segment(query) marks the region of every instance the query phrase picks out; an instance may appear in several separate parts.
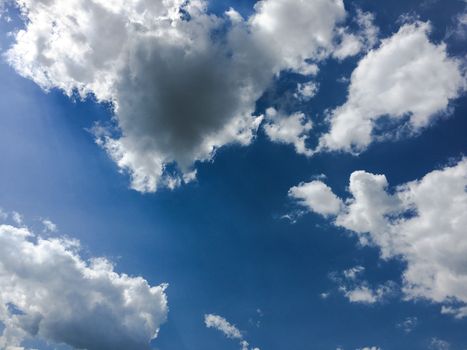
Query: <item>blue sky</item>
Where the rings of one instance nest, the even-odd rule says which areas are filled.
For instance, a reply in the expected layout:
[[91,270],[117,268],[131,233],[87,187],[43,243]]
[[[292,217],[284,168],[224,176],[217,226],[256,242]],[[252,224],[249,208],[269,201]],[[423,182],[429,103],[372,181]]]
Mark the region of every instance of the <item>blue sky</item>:
[[[467,228],[442,231],[442,221],[428,221],[422,236],[453,235],[459,259],[444,263],[445,250],[434,250],[433,266],[443,273],[452,272],[459,285],[431,285],[412,279],[421,289],[410,294],[403,276],[409,265],[419,266],[418,241],[410,239],[408,248],[399,248],[398,241],[381,244],[379,228],[359,231],[360,224],[339,224],[351,210],[348,199],[357,194],[349,190],[349,176],[359,170],[387,176],[389,195],[398,195],[396,186],[420,179],[437,169],[462,168],[462,157],[467,149],[467,105],[465,95],[465,26],[459,24],[466,5],[462,0],[441,1],[344,1],[347,17],[333,25],[363,38],[356,19],[360,10],[374,15],[372,25],[380,29],[374,44],[340,60],[332,56],[343,37],[332,38],[332,44],[318,48],[327,52],[323,59],[313,51],[301,53],[302,45],[281,51],[288,44],[278,45],[281,58],[264,57],[264,62],[274,61],[273,72],[261,73],[254,67],[243,76],[246,67],[233,65],[225,68],[239,71],[225,83],[236,89],[237,79],[255,79],[254,97],[242,98],[234,110],[254,116],[267,115],[247,143],[239,145],[241,139],[216,141],[215,150],[199,151],[197,141],[177,142],[140,147],[139,140],[173,134],[177,139],[192,131],[206,140],[222,133],[218,126],[205,133],[198,131],[230,120],[218,115],[197,119],[197,115],[173,115],[181,126],[157,121],[157,104],[171,99],[190,107],[202,89],[226,105],[239,97],[204,87],[202,79],[192,92],[178,86],[177,79],[192,84],[189,74],[210,79],[210,70],[217,69],[217,55],[205,66],[203,51],[199,63],[147,74],[177,87],[153,86],[153,81],[127,84],[115,83],[117,112],[86,74],[64,76],[58,63],[68,62],[44,33],[52,63],[45,64],[37,57],[31,61],[21,49],[7,51],[22,39],[8,33],[25,26],[14,5],[8,2],[0,23],[2,52],[11,52],[0,62],[0,148],[3,160],[0,175],[0,206],[5,216],[4,226],[26,229],[45,240],[63,236],[81,241],[80,258],[104,257],[115,264],[114,271],[144,278],[152,287],[167,283],[168,310],[156,309],[148,312],[167,314],[167,320],[153,326],[160,331],[149,348],[162,350],[239,349],[241,341],[248,341],[249,348],[306,350],[337,349],[466,349],[467,320],[458,311],[441,313],[442,308],[462,308],[467,302],[465,289]],[[286,139],[274,142],[263,125],[274,126],[299,111],[314,124],[305,143],[308,150],[314,150],[338,113],[333,111],[347,102],[351,74],[365,58],[385,45],[381,40],[396,35],[400,27],[431,22],[428,52],[436,46],[458,64],[459,70],[438,70],[436,57],[431,60],[433,74],[458,73],[460,82],[441,109],[430,111],[428,126],[418,129],[408,121],[414,110],[408,108],[401,119],[381,118],[372,135],[372,142],[353,155],[344,148],[320,151],[310,157],[299,153]],[[8,337],[3,346],[45,349],[77,348],[78,342],[40,324],[36,334],[17,324],[14,313],[0,313],[0,326],[20,332],[22,341]],[[324,215],[316,206],[316,198],[289,195],[290,188],[313,182],[324,184],[342,201],[341,208]],[[155,179],[157,187],[135,185],[135,175],[149,156],[162,157],[164,173]],[[232,6],[245,18],[261,12],[251,1],[211,1],[205,12],[221,17]],[[14,291],[1,297],[27,315],[29,309],[13,302],[25,290],[6,281],[20,272],[0,268],[0,286]],[[123,141],[122,135],[130,135],[125,150],[136,162],[123,166],[108,149],[108,140]],[[223,327],[206,327],[205,314],[221,316],[240,330],[242,336],[229,338]],[[353,301],[346,292],[365,286],[377,294],[378,286],[388,286],[377,300]],[[413,198],[414,213],[409,214],[401,196],[402,209],[397,209],[397,219],[410,221],[410,214],[424,219],[421,199]],[[320,70],[316,75],[301,74],[295,58],[309,55]],[[298,83],[313,82],[320,88],[310,99],[293,97]],[[149,99],[163,92],[176,94],[145,108],[146,99],[131,99],[139,85]],[[71,98],[63,92],[70,86],[74,89],[84,86],[97,96],[80,99],[77,91]],[[461,211],[466,204],[466,179],[460,170],[464,188],[455,198]],[[31,0],[22,6],[32,14],[41,14],[44,9]],[[387,219],[391,230],[409,235],[413,232]],[[102,326],[101,348],[111,348],[105,328],[96,321],[97,328]],[[44,83],[38,73],[27,73],[31,66],[48,72],[50,78]],[[83,62],[84,69],[97,69],[98,56]],[[268,119],[266,109],[274,107],[284,119]],[[466,213],[446,212],[461,224],[466,221]],[[387,243],[396,252],[384,260],[381,255]],[[43,229],[45,218],[56,224],[59,231]],[[52,298],[31,307],[48,309],[54,302]],[[345,276],[353,267],[363,267],[355,278]],[[38,290],[49,291],[48,282],[35,282]],[[113,308],[118,325],[121,306],[115,303]],[[196,168],[196,180],[181,180]],[[41,48],[37,42],[27,41],[26,49]],[[375,241],[363,247],[361,239],[368,236]],[[145,176],[152,177],[156,168],[144,168]],[[147,71],[154,53],[148,53],[149,61],[141,63]],[[230,113],[225,107],[212,106],[212,110]],[[303,9],[305,21],[314,7]],[[142,50],[150,41],[143,41],[134,51]],[[207,45],[208,57],[218,47]],[[21,213],[23,220],[14,220],[13,212]],[[318,200],[327,204],[328,191]],[[148,110],[156,114],[138,120]],[[307,26],[298,21],[305,38]],[[18,262],[28,259],[17,251]],[[267,41],[263,51],[277,44]],[[73,333],[81,318],[69,327]],[[281,62],[289,54],[293,63]],[[59,279],[65,289],[74,287]],[[179,110],[169,104],[164,111]],[[41,18],[30,15],[31,24]],[[192,10],[192,18],[203,16]],[[111,71],[112,77],[125,74]],[[86,326],[80,336],[87,337]],[[88,345],[90,350],[100,345]]]

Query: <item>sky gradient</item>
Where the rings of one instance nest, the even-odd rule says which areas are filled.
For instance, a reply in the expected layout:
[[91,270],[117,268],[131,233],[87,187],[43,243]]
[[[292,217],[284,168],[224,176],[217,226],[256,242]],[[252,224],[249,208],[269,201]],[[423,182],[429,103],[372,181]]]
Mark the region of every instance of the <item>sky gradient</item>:
[[[0,268],[0,349],[142,349],[179,350],[291,349],[295,350],[358,349],[465,350],[467,346],[467,198],[465,65],[466,7],[465,1],[294,1],[265,0],[255,4],[251,1],[133,1],[125,7],[115,0],[110,10],[98,1],[75,0],[69,6],[57,1],[6,1],[0,23],[2,59],[0,66],[0,147],[3,165],[0,174]],[[55,28],[40,22],[56,15]],[[350,184],[362,170],[367,180]],[[342,117],[345,131],[331,128]],[[70,29],[67,17],[74,14],[77,25]]]

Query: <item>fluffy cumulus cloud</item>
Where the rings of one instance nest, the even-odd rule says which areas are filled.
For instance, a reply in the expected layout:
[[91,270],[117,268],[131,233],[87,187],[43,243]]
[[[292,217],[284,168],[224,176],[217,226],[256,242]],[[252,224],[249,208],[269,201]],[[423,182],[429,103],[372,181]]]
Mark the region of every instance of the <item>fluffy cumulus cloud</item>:
[[[388,188],[388,181],[384,175],[377,175],[358,170],[351,175],[349,189],[351,196],[344,201],[345,205],[338,211],[334,211],[334,224],[353,232],[359,237],[362,244],[368,244],[380,247],[382,259],[401,258],[408,264],[403,275],[403,291],[407,299],[424,298],[444,305],[442,311],[460,317],[467,316],[467,244],[465,238],[467,223],[467,158],[463,158],[457,164],[430,172],[420,179],[400,185],[392,190]],[[311,211],[324,215],[331,213],[316,208],[319,196],[313,192],[308,199],[305,195],[299,202]],[[323,183],[320,187],[323,198],[333,198],[328,187]],[[298,187],[306,188],[309,184],[302,184]]]
[[343,204],[341,200],[333,193],[331,188],[318,179],[307,183],[302,183],[297,186],[292,187],[289,191],[289,196],[311,210],[324,216],[335,215],[339,213]]
[[26,19],[25,28],[16,33],[15,42],[6,54],[7,60],[20,74],[33,80],[45,89],[58,88],[70,95],[77,94],[83,98],[92,93],[98,101],[112,103],[115,112],[114,125],[96,125],[94,130],[98,144],[104,148],[122,171],[129,173],[132,187],[138,191],[151,192],[163,185],[171,187],[194,179],[194,163],[211,159],[217,149],[228,144],[249,145],[261,121],[261,116],[255,116],[255,103],[268,86],[276,74],[283,70],[291,70],[304,74],[316,73],[316,62],[330,55],[335,46],[336,26],[344,19],[346,14],[342,0],[319,0],[311,1],[289,0],[264,0],[257,2],[250,18],[244,18],[232,8],[221,17],[208,13],[206,0],[133,0],[129,1],[79,0],[16,0]]
[[352,32],[347,28],[339,28],[339,37],[340,41],[332,53],[333,57],[341,60],[351,56],[355,56],[361,52],[367,51],[375,46],[378,40],[379,29],[374,24],[374,15],[370,13],[361,11],[359,8],[357,10],[355,21],[360,29],[356,33]]
[[[227,338],[234,339],[239,341],[242,350],[249,350],[249,344],[244,338],[242,334],[238,328],[230,323],[224,318],[222,316],[211,314],[206,314],[204,317],[204,321],[207,328],[212,328],[217,330],[224,334]],[[255,347],[250,350],[261,350]]]
[[[316,74],[320,60],[332,57],[340,60],[369,50],[378,43],[378,29],[373,25],[374,15],[357,10],[353,19],[356,29],[345,26],[346,12],[342,0],[263,0],[256,2],[250,18],[244,18],[232,8],[222,15],[208,13],[206,0],[133,0],[129,1],[79,0],[10,0],[16,2],[26,19],[24,28],[16,32],[13,45],[6,53],[6,59],[20,74],[33,80],[44,89],[58,88],[69,94],[85,98],[91,94],[100,102],[111,102],[115,116],[110,124],[96,125],[93,129],[97,143],[105,150],[121,171],[129,174],[132,188],[142,192],[153,192],[163,185],[171,188],[196,179],[196,162],[211,160],[217,149],[230,144],[247,145],[252,142],[264,116],[255,115],[256,103],[280,71],[291,71],[306,75]],[[365,149],[374,139],[388,136],[373,133],[382,117],[398,120],[408,118],[409,129],[415,132],[428,125],[435,116],[445,111],[450,100],[456,97],[464,84],[459,62],[447,56],[445,44],[432,44],[428,37],[429,23],[405,24],[394,36],[383,41],[380,47],[369,52],[359,63],[352,75],[347,102],[329,113],[330,131],[321,137],[317,150],[343,150],[357,152]],[[304,145],[312,124],[298,111],[287,118],[279,114],[266,120],[267,135],[274,141],[293,144],[299,153],[310,156],[314,153]],[[319,87],[315,82],[298,84],[295,96],[303,102],[312,98]]]
[[295,94],[294,92],[294,97],[300,100],[304,101],[308,101],[315,96],[319,89],[319,85],[315,82],[309,82],[305,83],[298,83],[297,86],[297,90]]
[[330,278],[338,285],[339,292],[343,294],[351,303],[372,304],[384,301],[396,291],[396,287],[394,282],[390,281],[384,284],[373,287],[365,280],[361,279],[361,275],[364,273],[365,269],[363,266],[355,266],[355,267],[345,270],[340,274],[335,272],[330,274]]
[[306,142],[308,138],[308,134],[312,127],[312,122],[306,118],[306,117],[303,113],[299,112],[289,115],[285,115],[284,113],[278,111],[273,108],[266,109],[266,119],[263,127],[266,134],[271,141],[281,143],[293,145],[297,153],[309,156],[312,155],[312,151],[307,147]]
[[167,313],[167,301],[165,293],[165,285],[150,286],[145,279],[115,272],[111,263],[103,258],[95,258],[88,261],[81,258],[79,254],[79,242],[70,239],[54,238],[46,239],[36,236],[27,228],[8,225],[0,225],[0,324],[4,332],[0,335],[0,349],[23,349],[22,344],[25,339],[36,338],[52,343],[66,344],[77,349],[97,350],[114,349],[149,349],[149,342],[157,336],[160,325],[165,321]]
[[448,56],[445,44],[434,44],[429,40],[430,24],[419,22],[403,25],[398,32],[388,39],[383,40],[380,47],[369,52],[358,64],[351,77],[347,100],[343,105],[338,107],[330,113],[330,131],[321,137],[319,149],[338,150],[360,152],[376,139],[390,136],[384,134],[379,136],[375,131],[381,123],[381,118],[386,117],[397,122],[408,117],[407,125],[410,132],[416,132],[429,125],[436,116],[446,111],[450,100],[456,98],[464,87],[465,82],[461,69],[460,61]]
[[255,6],[256,13],[250,18],[251,27],[261,41],[267,42],[276,55],[279,68],[287,68],[305,72],[312,71],[316,68],[305,63],[307,59],[323,58],[332,52],[335,35],[335,23],[343,20],[346,14],[342,0],[291,1],[287,0],[261,0]]
[[386,285],[381,285],[375,288],[370,287],[366,281],[360,284],[352,287],[342,286],[341,285],[340,290],[344,295],[351,303],[372,304],[383,301],[387,296],[393,292],[393,287],[391,283],[389,283]]

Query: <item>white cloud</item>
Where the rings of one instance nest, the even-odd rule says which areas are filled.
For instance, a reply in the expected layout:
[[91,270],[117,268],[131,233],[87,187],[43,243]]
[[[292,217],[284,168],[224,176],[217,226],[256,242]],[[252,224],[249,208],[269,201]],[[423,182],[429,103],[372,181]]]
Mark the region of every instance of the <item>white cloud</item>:
[[364,45],[368,49],[370,49],[376,45],[378,41],[379,28],[374,25],[375,18],[374,14],[357,9],[357,14],[356,21],[360,28],[360,31]]
[[441,310],[442,315],[443,314],[447,314],[454,315],[455,317],[460,319],[461,318],[467,317],[467,306],[456,306],[452,307],[448,306],[443,306]]
[[450,348],[450,344],[446,341],[435,337],[431,339],[431,340],[429,348],[431,350],[449,350]]
[[361,233],[377,231],[386,228],[389,224],[387,220],[386,214],[390,212],[398,210],[398,204],[397,199],[387,195],[385,191],[388,185],[385,175],[376,175],[368,173],[364,171],[356,171],[351,174],[350,181],[349,190],[353,197],[352,199],[347,201],[346,211],[337,217],[336,222],[337,224],[353,231]]
[[462,38],[465,38],[467,35],[467,6],[463,13],[459,14],[457,18],[457,23],[456,34]]
[[[396,121],[400,121],[405,117],[409,118],[408,125],[411,132],[416,132],[429,125],[441,113],[446,112],[450,100],[456,98],[464,86],[464,79],[461,72],[460,62],[448,56],[445,44],[432,44],[428,37],[431,26],[427,23],[418,22],[402,26],[398,32],[388,39],[383,40],[380,47],[369,52],[359,63],[352,75],[346,103],[332,111],[330,115],[330,131],[321,137],[319,149],[340,150],[355,152],[363,151],[372,142],[378,138],[373,132],[379,120],[386,116]],[[383,138],[391,136],[384,134]]]
[[356,349],[359,350],[381,350],[381,348],[376,346],[370,346],[372,347],[367,347]]
[[333,53],[333,56],[341,60],[346,58],[350,56],[354,56],[362,51],[362,43],[359,37],[353,33],[349,33],[343,30],[341,37],[341,41],[339,45]]
[[115,272],[112,264],[104,258],[94,258],[87,261],[82,259],[79,254],[79,243],[74,240],[59,238],[45,239],[35,235],[25,227],[16,227],[8,225],[0,225],[0,323],[4,325],[3,334],[0,335],[0,349],[22,349],[21,345],[24,339],[36,338],[58,344],[66,344],[74,348],[91,350],[120,349],[149,349],[149,342],[157,336],[160,325],[166,320],[167,310],[167,302],[164,285],[151,287],[143,277],[133,277]]
[[268,108],[266,112],[266,118],[263,127],[266,134],[271,141],[281,143],[293,145],[297,153],[309,156],[313,153],[307,146],[306,142],[308,138],[308,133],[312,128],[312,122],[306,118],[306,117],[303,113],[299,112],[289,115],[285,115],[281,112],[277,111],[273,108]]
[[[131,179],[131,187],[142,192],[154,192],[161,186],[174,187],[184,182],[185,174],[193,174],[194,162],[210,160],[218,148],[228,144],[248,145],[252,141],[262,118],[254,115],[255,104],[277,73],[283,70],[292,70],[306,74],[316,73],[317,69],[315,62],[331,55],[336,26],[346,17],[342,0],[265,0],[257,2],[252,16],[245,20],[232,8],[222,17],[207,13],[207,3],[203,0],[133,0],[129,1],[79,0],[61,1],[17,0],[26,19],[25,29],[17,32],[14,45],[6,54],[7,60],[20,74],[33,80],[44,89],[60,88],[71,96],[75,91],[83,98],[93,93],[98,101],[113,102],[115,114],[115,133],[109,126],[97,125],[94,129],[97,142]],[[176,172],[167,172],[167,166],[176,165]]]
[[300,100],[304,101],[308,101],[315,96],[319,89],[319,84],[311,81],[311,82],[302,83],[298,83],[297,86],[297,91],[298,92],[294,93],[294,97]]
[[350,32],[348,28],[340,28],[339,31],[340,41],[332,53],[333,57],[342,60],[348,57],[357,55],[363,51],[367,51],[375,46],[378,40],[379,29],[373,24],[374,20],[374,15],[370,13],[362,11],[358,8],[355,22],[359,25],[359,30],[354,33]]
[[[204,317],[204,321],[207,328],[212,328],[217,330],[221,332],[228,338],[238,340],[240,344],[242,350],[248,350],[249,344],[244,338],[242,334],[238,328],[230,323],[224,318],[218,315],[210,314],[206,314]],[[250,350],[261,350],[255,347]]]
[[376,293],[367,286],[363,285],[351,290],[347,290],[344,286],[343,288],[342,286],[344,294],[348,299],[350,302],[359,303],[365,303],[369,304],[376,303],[379,299],[379,297],[377,293]]
[[396,325],[398,327],[397,328],[401,329],[406,333],[410,333],[417,327],[418,323],[418,318],[416,317],[408,317]]
[[250,20],[252,28],[259,40],[267,43],[277,57],[279,66],[299,71],[308,68],[304,61],[309,58],[325,58],[332,50],[332,44],[334,39],[336,23],[343,21],[346,14],[343,1],[339,0],[317,0],[313,1],[283,0],[263,0],[256,3],[255,8],[256,12]]
[[365,271],[365,267],[359,265],[343,271],[343,274],[346,279],[355,280],[357,279],[358,275],[359,275]]
[[19,213],[15,211],[11,213],[12,220],[13,220],[15,224],[20,225],[22,225],[23,221],[23,216]]
[[446,35],[447,37],[451,37],[453,36],[458,39],[463,40],[467,37],[467,3],[465,0],[464,2],[466,5],[461,13],[457,14],[453,19],[454,24],[453,28],[449,28]]
[[365,272],[365,268],[359,265],[343,271],[341,274],[334,272],[330,274],[329,278],[339,285],[339,290],[351,303],[372,304],[382,302],[388,297],[394,293],[396,289],[395,283],[391,281],[386,282],[385,284],[381,284],[375,287],[371,287],[367,281],[361,279],[361,275]]
[[49,219],[44,219],[43,218],[42,223],[44,227],[44,231],[47,232],[54,233],[52,232],[57,232],[58,228],[56,224]]
[[[463,158],[455,165],[430,172],[421,179],[403,184],[390,191],[385,175],[375,175],[360,170],[351,174],[349,190],[352,196],[346,200],[346,204],[340,212],[334,212],[335,216],[334,224],[349,230],[357,234],[362,244],[370,244],[379,247],[383,259],[401,258],[408,264],[403,275],[403,291],[407,299],[422,298],[446,305],[442,312],[455,314],[458,318],[466,315],[467,299],[467,243],[465,239],[465,227],[467,227],[467,158]],[[308,210],[323,214],[322,209],[315,210],[305,203]]]
[[4,220],[8,219],[8,215],[9,216],[7,212],[3,211],[2,207],[1,209],[0,207],[0,220],[4,221]]
[[349,287],[344,285],[340,287],[340,290],[349,301],[353,303],[372,304],[383,301],[387,296],[393,293],[394,289],[393,283],[388,283],[384,285],[380,285],[375,288],[371,288],[366,281],[365,281]]
[[308,183],[302,183],[297,186],[292,187],[289,191],[289,197],[290,197],[296,200],[311,211],[318,213],[325,216],[335,215],[339,213],[343,204],[339,198],[333,193],[331,189],[321,181],[315,180]]
[[244,339],[239,329],[233,325],[229,323],[226,319],[220,316],[212,314],[206,314],[204,320],[206,327],[216,329],[222,332],[227,337],[233,339]]

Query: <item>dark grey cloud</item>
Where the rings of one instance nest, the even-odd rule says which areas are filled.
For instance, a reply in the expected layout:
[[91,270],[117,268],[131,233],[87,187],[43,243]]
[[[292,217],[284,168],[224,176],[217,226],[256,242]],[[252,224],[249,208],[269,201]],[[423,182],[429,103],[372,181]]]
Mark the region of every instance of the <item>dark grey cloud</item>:
[[[83,98],[91,93],[100,101],[110,101],[114,104],[116,134],[103,125],[97,125],[94,129],[98,143],[105,149],[120,168],[130,174],[133,188],[143,192],[155,191],[161,185],[174,186],[194,178],[194,162],[210,160],[217,149],[228,144],[246,145],[251,142],[261,121],[261,116],[255,116],[255,103],[278,73],[283,70],[292,70],[305,74],[317,73],[316,62],[330,55],[335,43],[336,27],[346,16],[342,0],[319,0],[307,2],[296,0],[265,0],[257,2],[253,15],[245,20],[233,8],[220,17],[207,13],[207,2],[203,0],[128,1],[74,0],[65,2],[56,0],[26,0],[19,3],[27,19],[26,28],[17,33],[15,45],[7,52],[7,59],[21,75],[32,79],[45,89],[59,88],[70,94],[77,90]],[[166,166],[174,163],[180,174],[167,174]]]

